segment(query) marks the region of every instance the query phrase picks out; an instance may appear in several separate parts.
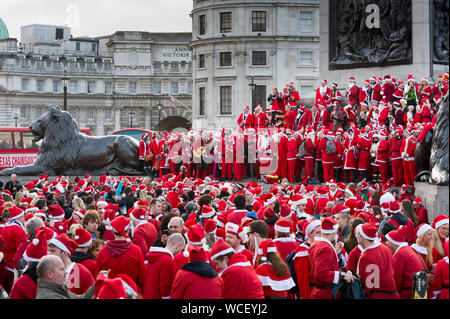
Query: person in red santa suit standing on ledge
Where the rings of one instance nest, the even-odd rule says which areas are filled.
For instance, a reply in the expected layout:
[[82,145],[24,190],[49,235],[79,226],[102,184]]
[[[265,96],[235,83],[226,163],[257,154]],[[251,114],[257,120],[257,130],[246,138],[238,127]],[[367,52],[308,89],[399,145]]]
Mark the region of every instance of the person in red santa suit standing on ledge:
[[244,131],[244,130],[254,126],[254,119],[255,121],[254,113],[253,115],[250,111],[250,107],[249,106],[245,106],[244,111],[245,112],[241,113],[237,121],[238,126]]

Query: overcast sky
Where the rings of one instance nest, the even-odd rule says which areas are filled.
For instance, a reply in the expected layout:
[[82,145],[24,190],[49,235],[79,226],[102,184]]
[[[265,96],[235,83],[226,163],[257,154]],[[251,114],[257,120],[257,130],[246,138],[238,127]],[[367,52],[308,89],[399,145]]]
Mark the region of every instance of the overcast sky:
[[189,15],[192,9],[192,0],[33,0],[0,0],[0,16],[8,28],[10,37],[20,39],[20,26],[33,24],[66,25],[71,26],[71,32],[74,37],[83,36],[99,36],[108,35],[118,31],[178,32],[191,32],[192,21]]

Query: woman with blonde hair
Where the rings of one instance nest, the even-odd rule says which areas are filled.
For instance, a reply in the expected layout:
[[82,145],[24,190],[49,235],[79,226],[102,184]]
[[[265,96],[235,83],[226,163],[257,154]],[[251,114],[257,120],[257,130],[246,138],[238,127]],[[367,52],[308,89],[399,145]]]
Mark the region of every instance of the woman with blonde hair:
[[432,251],[433,263],[437,263],[440,260],[445,257],[444,245],[446,240],[448,239],[449,233],[449,216],[441,214],[441,215],[436,216],[433,222],[432,227],[436,230],[433,234],[432,242],[433,246]]
[[72,201],[72,206],[75,211],[84,210],[82,209],[86,210],[85,205],[82,199],[75,195]]
[[24,196],[23,192],[19,191],[15,194],[14,202],[17,207],[21,206],[21,202]]
[[[435,264],[433,264],[432,247],[433,234],[435,233],[433,228],[427,224],[423,223],[415,229],[416,242],[410,246],[417,253],[421,260],[424,265],[427,272],[427,284],[429,290],[430,288],[433,280]],[[431,297],[430,292],[428,290],[428,297]]]

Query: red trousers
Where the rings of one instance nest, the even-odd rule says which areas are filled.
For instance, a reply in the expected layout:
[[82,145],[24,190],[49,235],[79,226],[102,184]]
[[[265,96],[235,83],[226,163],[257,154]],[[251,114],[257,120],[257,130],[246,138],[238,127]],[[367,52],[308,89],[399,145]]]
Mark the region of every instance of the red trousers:
[[379,170],[379,172],[381,175],[381,183],[384,184],[387,182],[388,178],[388,164],[386,163],[381,162],[377,162]]
[[305,167],[304,178],[312,178],[314,173],[314,165],[315,161],[314,158],[306,158],[304,159],[305,163]]
[[222,165],[222,172],[221,170],[222,178],[227,179],[232,179],[232,171],[233,165],[230,163],[226,163],[222,162],[221,167]]
[[279,178],[287,178],[288,176],[288,168],[287,159],[285,158],[280,158],[279,156],[278,161],[278,174]]
[[289,159],[287,160],[288,164],[288,179],[290,183],[294,183],[295,176],[296,170],[296,158],[292,158],[294,159]]
[[323,168],[323,173],[324,181],[325,183],[331,181],[329,180],[334,179],[334,163],[326,163],[322,162]]
[[392,160],[392,168],[393,180],[394,186],[396,186],[398,187],[402,185],[404,180],[403,171],[403,162],[401,158],[400,159],[396,159]]
[[403,161],[404,175],[405,179],[405,183],[409,185],[414,185],[414,179],[417,174],[417,171],[415,166],[415,162],[414,160],[412,161]]

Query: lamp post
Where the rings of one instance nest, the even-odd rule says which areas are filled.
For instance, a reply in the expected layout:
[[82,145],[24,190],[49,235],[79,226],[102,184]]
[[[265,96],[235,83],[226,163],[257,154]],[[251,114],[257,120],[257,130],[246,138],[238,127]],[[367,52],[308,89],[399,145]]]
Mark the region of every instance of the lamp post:
[[256,83],[254,81],[254,76],[251,77],[251,83],[250,81],[249,86],[252,92],[252,102],[251,100],[252,108],[252,114],[254,111],[254,104],[255,100],[254,98],[256,86]]
[[134,111],[130,111],[128,114],[130,115],[130,127],[133,128],[133,120],[135,113]]
[[17,115],[17,113],[16,113],[14,118],[13,118],[15,121],[15,127],[19,126],[18,125],[17,119],[18,120],[19,119]]
[[64,86],[64,103],[63,110],[66,111],[67,111],[67,88],[68,82],[70,79],[71,78],[67,77],[67,72],[68,71],[64,70],[64,77],[62,78]]
[[156,106],[157,106],[157,107],[159,114],[159,118],[157,128],[158,126],[158,131],[160,128],[161,114],[162,106],[163,106],[161,102],[162,101],[159,101]]

